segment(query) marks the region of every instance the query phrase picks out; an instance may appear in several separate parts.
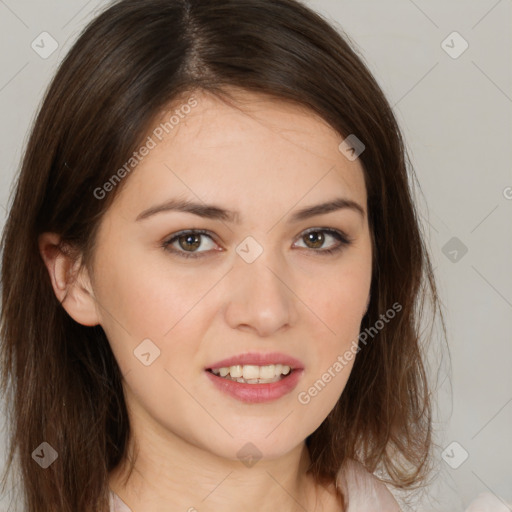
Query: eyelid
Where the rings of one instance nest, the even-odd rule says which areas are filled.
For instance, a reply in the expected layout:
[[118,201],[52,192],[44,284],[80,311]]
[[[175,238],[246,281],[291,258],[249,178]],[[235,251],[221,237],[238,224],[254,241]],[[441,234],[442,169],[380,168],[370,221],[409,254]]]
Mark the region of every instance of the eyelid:
[[336,228],[326,227],[321,227],[317,227],[309,228],[305,230],[300,233],[298,239],[312,232],[324,232],[328,233],[332,235],[337,235],[341,237],[345,243],[350,243],[354,240],[347,233],[342,230]]

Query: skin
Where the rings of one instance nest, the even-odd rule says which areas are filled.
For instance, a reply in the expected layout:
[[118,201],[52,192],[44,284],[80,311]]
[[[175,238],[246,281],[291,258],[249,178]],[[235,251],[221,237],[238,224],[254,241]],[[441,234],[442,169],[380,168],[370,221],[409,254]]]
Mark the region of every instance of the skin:
[[[369,297],[372,257],[363,170],[359,160],[349,161],[338,149],[342,137],[310,111],[248,93],[238,92],[239,109],[203,93],[195,95],[198,105],[137,165],[101,222],[91,270],[81,269],[65,256],[52,250],[59,237],[49,232],[40,237],[40,249],[51,276],[55,292],[72,318],[85,325],[102,325],[124,377],[124,390],[133,436],[139,451],[134,473],[125,487],[122,466],[113,471],[108,485],[135,511],[217,510],[271,511],[277,502],[281,511],[339,510],[332,488],[321,488],[305,473],[309,459],[304,439],[320,425],[341,395],[353,365],[353,359],[306,406],[298,402],[298,393],[311,387],[357,337]],[[305,370],[295,390],[277,400],[261,404],[246,404],[222,393],[212,385],[203,369],[218,360],[246,352],[284,352],[301,360]],[[190,213],[170,211],[136,221],[138,214],[171,198],[188,199],[240,211],[240,224],[202,218]],[[180,230],[205,228],[213,237],[201,237],[200,257],[187,259],[162,248],[162,243]],[[355,200],[364,210],[364,216],[349,208],[320,215],[289,225],[286,221],[295,210],[339,197]],[[320,253],[340,243],[326,232],[323,245],[308,241],[303,232],[310,228],[332,228],[344,232],[354,241],[332,255]],[[249,235],[263,247],[263,253],[252,263],[245,262],[235,248]],[[134,355],[134,350],[147,337],[160,349],[160,356],[146,367]],[[236,453],[249,441],[256,446],[263,457],[249,468],[239,460]],[[195,250],[175,241],[172,247],[177,251]],[[67,277],[72,269],[80,270],[76,282]]]

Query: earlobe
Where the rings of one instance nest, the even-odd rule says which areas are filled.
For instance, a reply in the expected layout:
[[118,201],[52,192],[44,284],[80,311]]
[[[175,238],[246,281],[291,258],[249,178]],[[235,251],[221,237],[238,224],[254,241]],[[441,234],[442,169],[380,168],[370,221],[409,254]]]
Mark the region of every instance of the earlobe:
[[99,325],[99,318],[88,273],[85,268],[80,269],[80,258],[74,257],[71,252],[63,250],[59,245],[60,237],[54,233],[42,233],[38,241],[40,254],[48,271],[54,292],[61,305],[74,320],[83,325],[90,326]]

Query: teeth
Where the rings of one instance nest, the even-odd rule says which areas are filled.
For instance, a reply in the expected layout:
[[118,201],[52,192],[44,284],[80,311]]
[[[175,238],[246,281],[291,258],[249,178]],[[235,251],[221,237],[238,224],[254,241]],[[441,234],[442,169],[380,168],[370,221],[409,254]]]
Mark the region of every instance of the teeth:
[[278,364],[274,365],[269,365],[262,366],[250,365],[236,365],[229,367],[224,367],[211,370],[216,375],[243,383],[250,383],[273,382],[280,380],[281,376],[289,374],[291,370],[290,366]]
[[230,376],[233,378],[241,378],[243,375],[243,368],[241,365],[237,365],[235,366],[231,366],[229,369]]
[[266,365],[268,366],[263,366],[259,368],[259,374],[258,378],[267,379],[271,379],[275,376],[280,374],[281,372],[277,373],[276,370],[276,366],[272,365]]
[[254,379],[258,379],[260,375],[260,369],[258,366],[250,365],[244,365],[243,368],[243,377],[245,380]]

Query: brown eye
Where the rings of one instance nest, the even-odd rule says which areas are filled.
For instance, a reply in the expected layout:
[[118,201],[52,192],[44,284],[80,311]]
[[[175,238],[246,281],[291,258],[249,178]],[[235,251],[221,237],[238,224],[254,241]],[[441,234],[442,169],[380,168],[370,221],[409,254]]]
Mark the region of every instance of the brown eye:
[[[311,249],[314,252],[324,255],[332,254],[341,250],[346,246],[350,245],[352,241],[350,238],[340,231],[329,228],[316,228],[308,231],[301,236],[301,240],[305,243],[307,249]],[[338,241],[338,244],[332,245],[328,248],[322,249],[326,241],[329,237]]]
[[195,234],[186,234],[184,235],[180,235],[177,240],[181,248],[188,251],[189,249],[193,251],[198,248],[201,244],[201,235]]
[[[187,258],[191,257],[195,258],[204,256],[204,253],[208,253],[213,248],[204,241],[209,241],[215,245],[215,244],[211,236],[208,232],[201,230],[189,230],[191,231],[181,232],[174,235],[169,239],[163,242],[162,247],[169,252],[176,254],[179,256]],[[201,246],[202,250],[196,250],[200,248]]]
[[310,232],[303,236],[303,238],[306,242],[306,245],[310,243],[309,247],[314,249],[321,248],[325,240],[325,238],[322,232],[320,231],[312,231],[314,232]]

